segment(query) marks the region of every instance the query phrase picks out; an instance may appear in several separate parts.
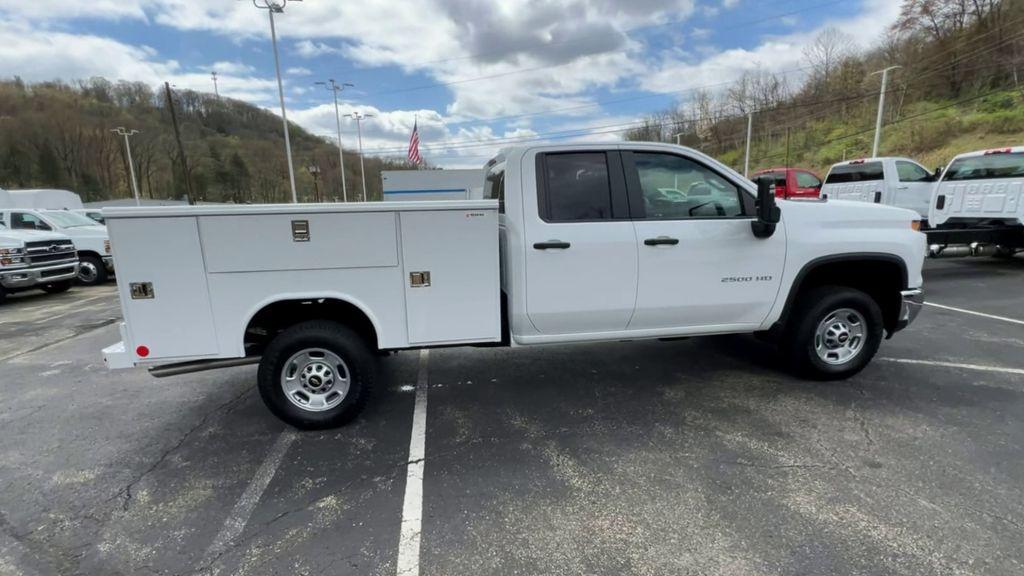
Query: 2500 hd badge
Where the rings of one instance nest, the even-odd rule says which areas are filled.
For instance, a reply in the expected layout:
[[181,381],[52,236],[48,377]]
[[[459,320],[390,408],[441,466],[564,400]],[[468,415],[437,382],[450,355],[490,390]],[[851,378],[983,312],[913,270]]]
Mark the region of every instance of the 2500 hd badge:
[[724,283],[756,282],[770,282],[774,277],[770,275],[764,275],[762,276],[753,276],[731,277],[726,277],[722,278],[721,282]]

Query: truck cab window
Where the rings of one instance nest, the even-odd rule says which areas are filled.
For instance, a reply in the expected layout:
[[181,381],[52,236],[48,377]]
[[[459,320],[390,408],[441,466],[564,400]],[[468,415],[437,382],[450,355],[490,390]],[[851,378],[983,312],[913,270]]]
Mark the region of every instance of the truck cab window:
[[633,156],[642,190],[647,219],[732,218],[744,215],[739,189],[733,184],[712,170],[687,158],[669,154],[636,152]]
[[924,168],[914,163],[905,161],[896,161],[896,166],[898,177],[900,182],[926,182],[932,179],[932,175]]
[[879,162],[868,162],[870,163],[851,164],[835,166],[826,178],[826,184],[837,184],[866,181],[879,181],[884,179],[883,165]]
[[51,230],[51,227],[34,215],[26,213],[14,212],[11,215],[11,228],[16,229],[39,230]]
[[1024,153],[1002,153],[960,158],[951,164],[943,180],[950,181],[978,180],[1008,178],[1024,178]]
[[612,203],[608,164],[606,154],[602,152],[578,153],[550,154],[544,158],[547,205],[547,220],[560,222],[598,220],[612,219]]
[[820,188],[822,184],[820,180],[817,177],[810,173],[797,171],[796,174],[797,185],[802,188]]

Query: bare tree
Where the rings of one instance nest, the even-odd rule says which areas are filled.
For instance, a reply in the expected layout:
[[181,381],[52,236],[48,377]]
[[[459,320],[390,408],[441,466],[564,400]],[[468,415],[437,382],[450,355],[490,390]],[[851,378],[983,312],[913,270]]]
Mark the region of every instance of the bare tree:
[[820,81],[822,92],[828,92],[830,85],[830,79],[836,67],[844,60],[854,54],[855,44],[852,37],[833,27],[828,27],[820,32],[811,43],[804,48],[803,53],[805,59],[812,70],[811,77]]

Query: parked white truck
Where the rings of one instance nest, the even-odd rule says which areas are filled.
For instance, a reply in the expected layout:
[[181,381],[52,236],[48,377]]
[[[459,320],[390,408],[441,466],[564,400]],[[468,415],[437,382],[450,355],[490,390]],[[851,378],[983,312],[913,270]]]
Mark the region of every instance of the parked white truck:
[[86,285],[98,285],[106,282],[110,273],[114,271],[113,258],[108,233],[106,227],[83,215],[67,210],[36,210],[16,209],[0,209],[0,221],[14,230],[54,231],[65,235],[71,239],[79,254],[80,263],[78,275],[78,281]]
[[933,252],[940,252],[950,245],[968,245],[975,249],[980,245],[996,246],[996,256],[1011,256],[1024,248],[1024,146],[976,151],[958,155],[948,165],[934,191],[930,207],[929,220],[933,228],[927,232]]
[[70,239],[63,235],[50,232],[22,231],[8,229],[0,222],[0,304],[4,301],[8,294],[34,289],[41,289],[50,293],[56,293],[68,290],[78,271],[78,259],[76,251]]
[[109,368],[149,366],[157,376],[259,362],[258,387],[271,412],[300,429],[344,424],[362,408],[374,384],[374,354],[407,349],[458,345],[509,346],[667,338],[734,333],[762,333],[773,336],[794,368],[810,378],[833,379],[853,376],[873,358],[885,334],[892,335],[913,320],[923,302],[921,270],[926,248],[915,213],[903,209],[848,202],[777,202],[767,181],[756,185],[728,167],[694,150],[664,144],[528,146],[506,150],[487,165],[485,200],[309,205],[104,209],[117,259],[122,310],[121,341],[102,351]]
[[916,211],[923,220],[928,218],[930,202],[935,184],[939,176],[940,170],[932,172],[912,159],[895,157],[882,157],[845,161],[832,166],[821,189],[821,195],[830,199],[855,201],[889,205]]

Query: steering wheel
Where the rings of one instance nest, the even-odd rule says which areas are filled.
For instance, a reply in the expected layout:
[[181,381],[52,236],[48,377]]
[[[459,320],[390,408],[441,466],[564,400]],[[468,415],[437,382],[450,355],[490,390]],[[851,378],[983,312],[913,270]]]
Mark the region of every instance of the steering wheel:
[[716,211],[716,215],[722,217],[726,216],[726,211],[724,207],[720,202],[716,201],[709,201],[697,205],[689,209],[689,215],[693,216],[696,211],[708,205],[714,205]]

